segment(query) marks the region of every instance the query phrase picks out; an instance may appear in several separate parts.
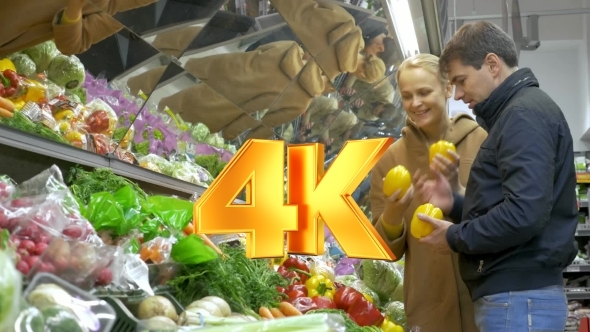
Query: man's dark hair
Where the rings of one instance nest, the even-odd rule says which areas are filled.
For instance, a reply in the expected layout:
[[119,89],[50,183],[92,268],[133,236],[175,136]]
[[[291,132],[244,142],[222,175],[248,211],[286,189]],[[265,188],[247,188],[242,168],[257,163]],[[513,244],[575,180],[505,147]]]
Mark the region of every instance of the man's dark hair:
[[383,61],[385,64],[386,68],[388,68],[394,65],[395,61],[396,49],[395,41],[393,38],[389,37],[385,37],[383,40],[384,50],[379,56]]
[[518,57],[516,47],[514,41],[499,27],[492,23],[484,21],[478,21],[464,25],[458,30],[445,47],[439,61],[441,73],[448,73],[450,63],[455,60],[459,59],[466,66],[471,66],[478,70],[482,67],[485,57],[491,53],[495,54],[507,64],[510,68],[518,66]]

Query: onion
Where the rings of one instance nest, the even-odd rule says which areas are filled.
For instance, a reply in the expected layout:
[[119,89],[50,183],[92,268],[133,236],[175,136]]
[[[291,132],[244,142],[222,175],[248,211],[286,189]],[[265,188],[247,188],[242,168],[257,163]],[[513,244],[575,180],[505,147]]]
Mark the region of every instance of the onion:
[[143,322],[144,327],[149,330],[162,330],[173,329],[177,328],[177,326],[176,322],[165,316],[155,316]]
[[222,316],[227,317],[231,315],[231,309],[228,303],[223,299],[219,297],[215,296],[208,296],[201,299],[203,301],[207,301],[215,303],[219,308],[221,310]]
[[223,317],[222,311],[219,306],[215,303],[210,301],[204,300],[197,300],[190,304],[186,309],[197,308],[201,308],[207,310],[212,316]]
[[174,306],[171,301],[164,297],[160,296],[151,296],[141,302],[138,308],[138,319],[144,320],[152,318],[158,316],[164,316],[169,318],[173,320],[173,321],[177,321],[178,317],[176,310]]

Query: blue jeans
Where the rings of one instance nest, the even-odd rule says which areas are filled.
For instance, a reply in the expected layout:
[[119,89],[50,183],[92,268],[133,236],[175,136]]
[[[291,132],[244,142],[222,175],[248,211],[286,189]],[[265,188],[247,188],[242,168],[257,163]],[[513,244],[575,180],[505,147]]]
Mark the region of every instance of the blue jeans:
[[480,332],[564,332],[568,314],[567,299],[562,287],[558,286],[553,286],[547,288],[525,291],[516,291],[491,295],[480,298],[474,302],[475,322]]

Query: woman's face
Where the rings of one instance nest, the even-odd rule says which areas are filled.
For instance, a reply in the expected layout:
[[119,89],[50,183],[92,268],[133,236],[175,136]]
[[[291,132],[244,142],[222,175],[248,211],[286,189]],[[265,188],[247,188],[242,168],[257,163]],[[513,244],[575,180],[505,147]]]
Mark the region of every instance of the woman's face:
[[384,52],[385,48],[384,43],[383,41],[386,36],[385,34],[381,34],[373,38],[366,46],[365,44],[364,53],[368,55],[374,55],[378,56],[380,54]]
[[401,70],[398,84],[404,109],[412,121],[418,125],[418,127],[423,128],[438,124],[446,115],[446,100],[451,97],[452,89],[452,85],[443,86],[438,76],[422,68],[410,68]]

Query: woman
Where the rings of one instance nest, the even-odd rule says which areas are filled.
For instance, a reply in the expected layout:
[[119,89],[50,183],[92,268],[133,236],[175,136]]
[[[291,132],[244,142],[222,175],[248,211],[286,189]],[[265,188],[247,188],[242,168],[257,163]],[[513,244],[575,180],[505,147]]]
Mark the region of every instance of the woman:
[[10,24],[5,24],[0,35],[0,58],[13,53],[53,39],[59,51],[65,55],[81,54],[93,45],[123,29],[123,25],[112,17],[115,13],[146,6],[158,0],[93,0],[89,2],[85,0],[52,0],[34,1],[8,1],[2,4],[0,11],[0,20]]
[[440,169],[457,189],[466,185],[472,162],[487,134],[472,118],[465,114],[461,114],[449,120],[445,101],[452,96],[452,87],[445,78],[439,76],[438,57],[428,54],[419,54],[403,61],[398,70],[397,77],[402,103],[408,117],[400,139],[391,146],[372,171],[370,196],[374,226],[395,255],[398,260],[405,254],[404,299],[408,325],[420,327],[421,332],[438,332],[442,331],[465,332],[477,332],[473,319],[473,311],[472,302],[466,287],[460,278],[456,254],[446,255],[435,253],[410,235],[409,228],[414,211],[422,203],[419,198],[413,196],[413,190],[409,190],[403,198],[396,200],[397,192],[389,198],[383,195],[383,179],[389,170],[398,165],[404,165],[412,175],[429,170],[429,146],[442,139],[455,144],[460,160],[455,160],[454,166]]

